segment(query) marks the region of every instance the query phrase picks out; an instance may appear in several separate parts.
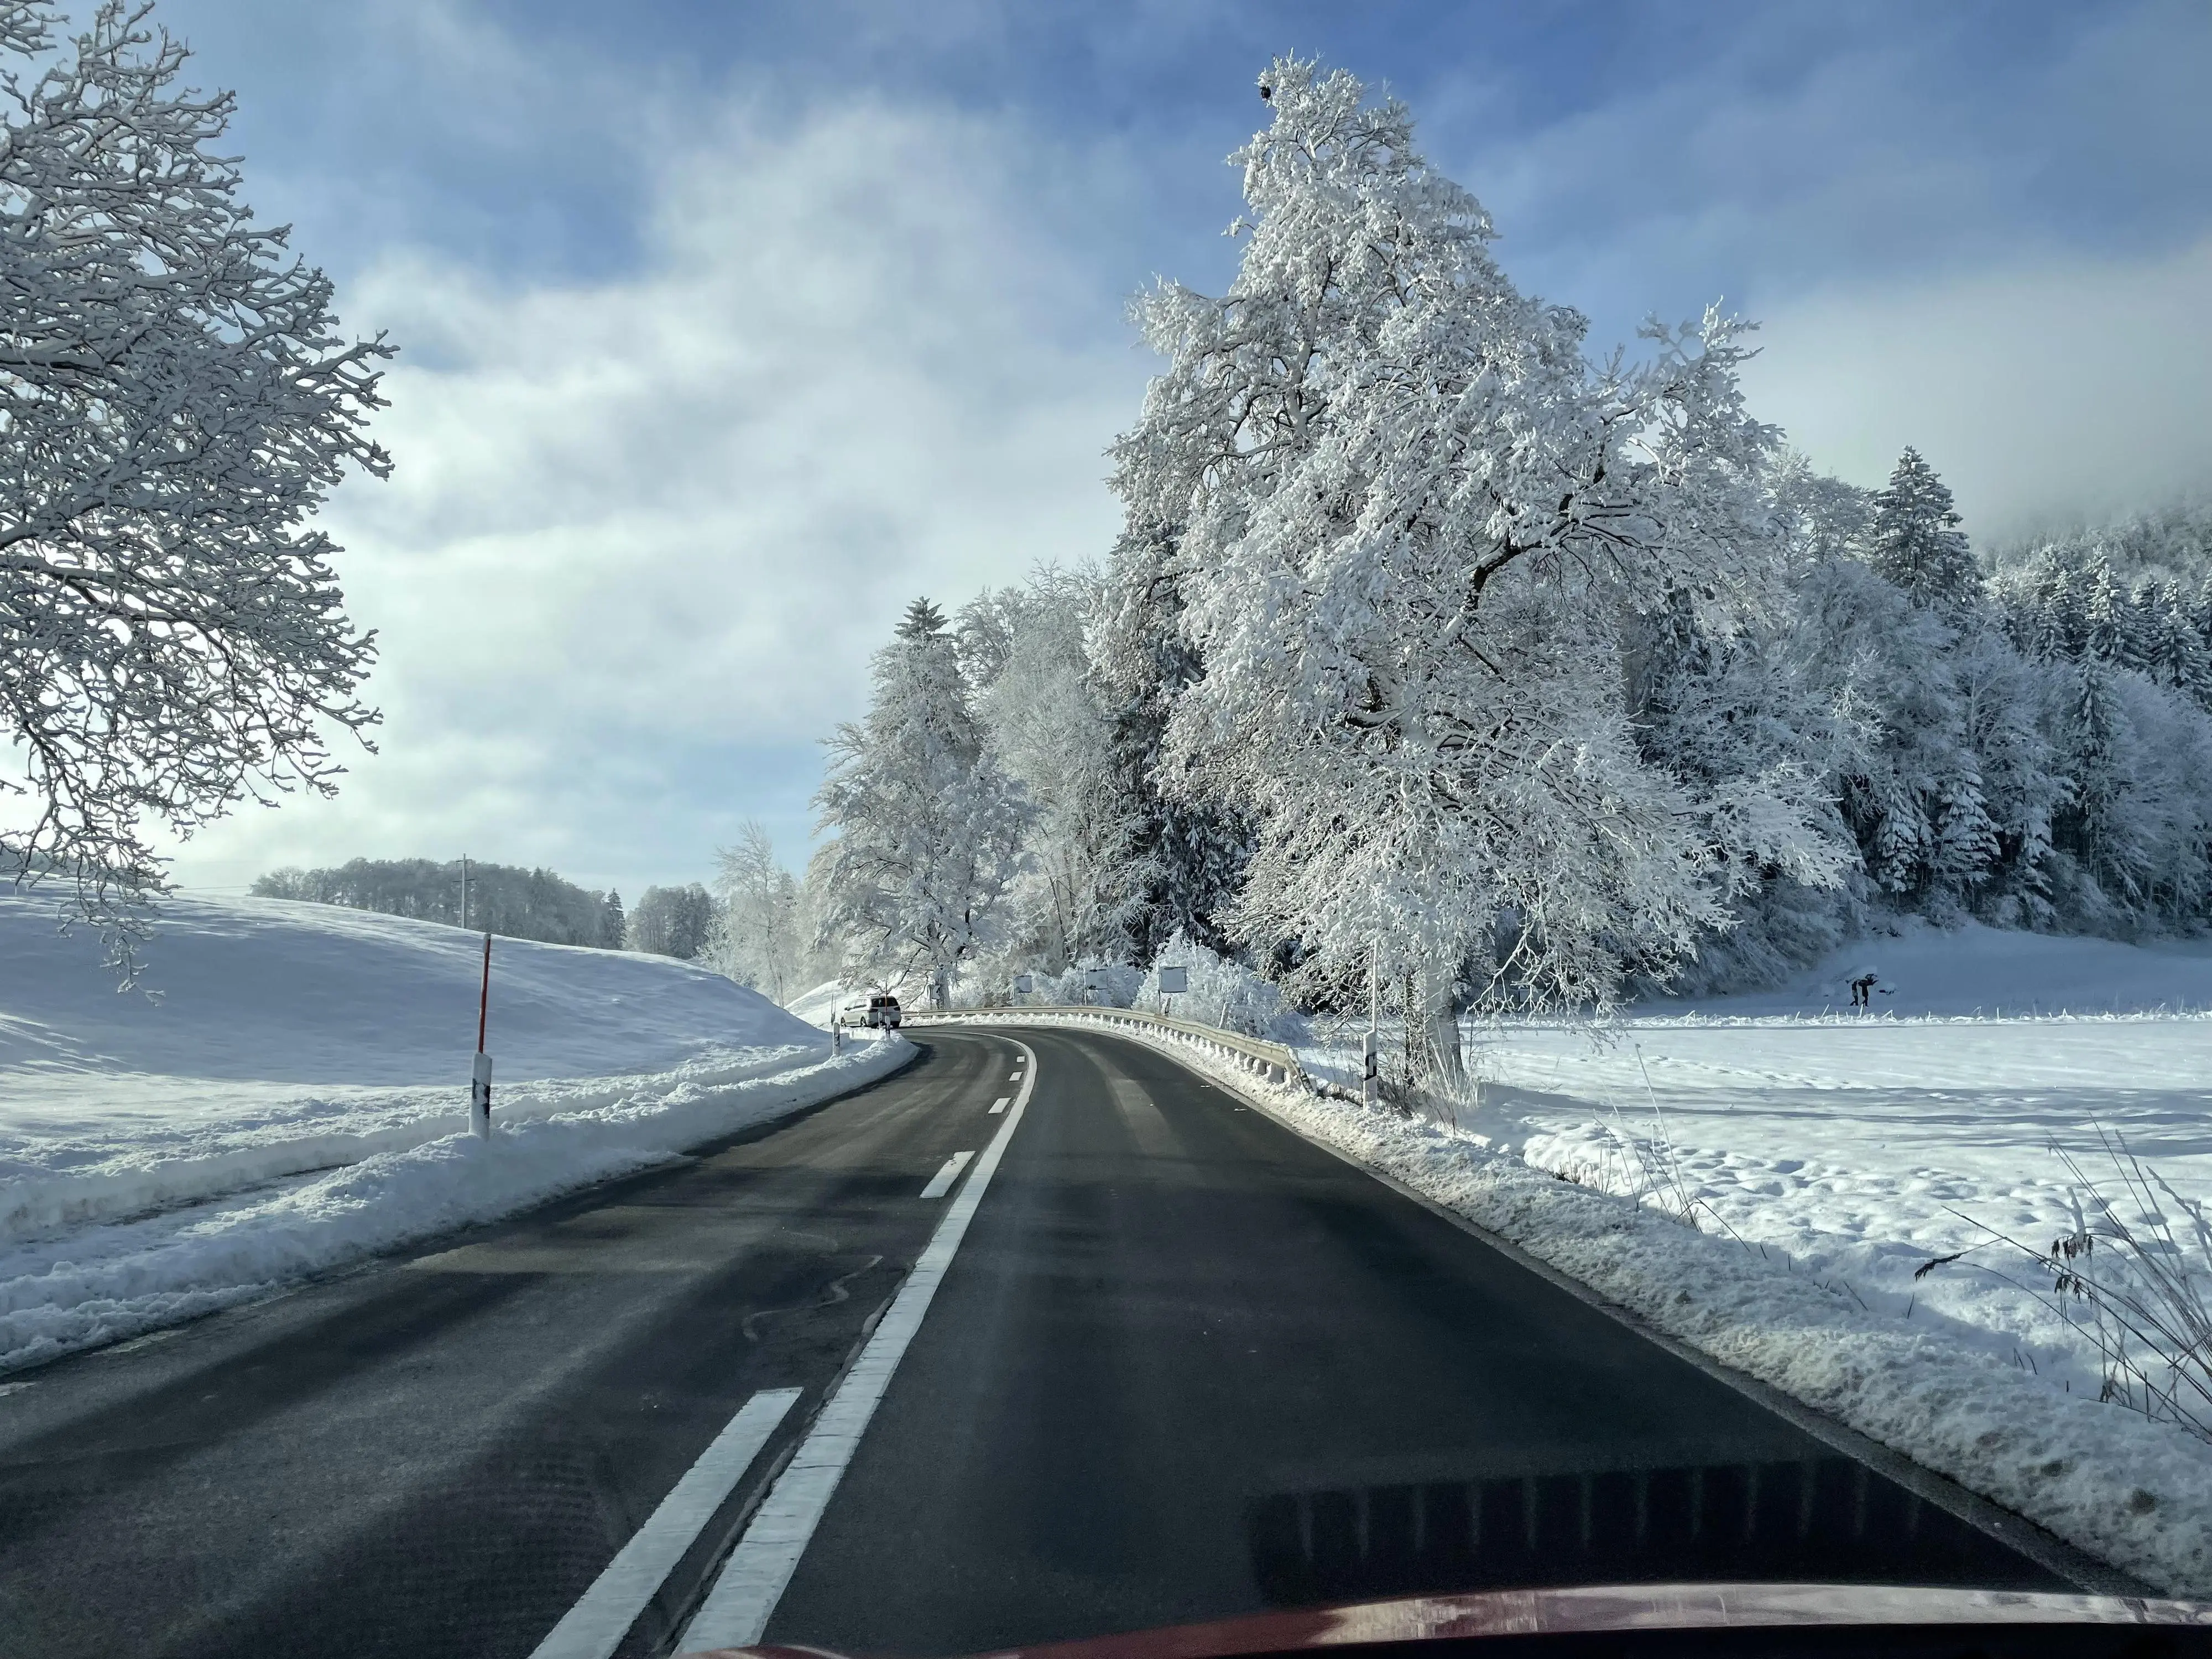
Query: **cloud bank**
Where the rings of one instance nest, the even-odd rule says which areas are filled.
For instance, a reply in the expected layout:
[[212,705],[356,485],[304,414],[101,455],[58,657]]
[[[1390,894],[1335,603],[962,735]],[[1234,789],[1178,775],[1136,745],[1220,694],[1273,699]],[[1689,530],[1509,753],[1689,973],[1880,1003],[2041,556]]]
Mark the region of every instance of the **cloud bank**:
[[868,100],[805,114],[736,102],[657,176],[637,273],[607,282],[514,287],[422,252],[394,255],[349,285],[345,309],[404,343],[379,432],[398,462],[391,483],[349,482],[328,511],[355,616],[380,632],[384,654],[372,689],[388,721],[337,799],[244,813],[192,843],[179,873],[198,884],[237,883],[276,863],[459,851],[627,885],[700,873],[746,815],[769,819],[789,855],[802,851],[819,737],[864,705],[866,659],[915,593],[956,602],[1036,562],[1103,551],[1116,524],[1102,453],[1139,399],[1146,364],[1121,333],[1117,305],[1054,248],[1006,158],[1023,152],[990,120]]
[[1882,482],[1905,445],[1917,447],[1952,485],[1976,538],[2008,540],[2043,526],[2156,505],[2212,484],[2212,325],[2204,303],[2212,292],[2212,237],[2175,253],[2124,262],[2075,261],[1974,271],[1936,283],[1827,289],[1778,307],[1764,321],[1762,354],[1746,377],[1754,406],[1823,466],[1862,484]]

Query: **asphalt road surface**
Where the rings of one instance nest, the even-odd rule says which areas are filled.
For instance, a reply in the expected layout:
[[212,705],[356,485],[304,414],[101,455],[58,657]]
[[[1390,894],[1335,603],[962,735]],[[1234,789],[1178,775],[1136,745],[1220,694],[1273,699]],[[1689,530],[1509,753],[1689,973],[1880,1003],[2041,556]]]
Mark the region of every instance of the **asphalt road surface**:
[[158,1336],[0,1379],[0,1655],[664,1655],[751,1594],[769,1640],[926,1656],[1389,1594],[1576,1582],[1800,1578],[2064,1588],[2097,1575],[2051,1542],[1749,1394],[1139,1045],[1086,1033],[922,1030],[915,1065],[853,1096],[542,1211]]

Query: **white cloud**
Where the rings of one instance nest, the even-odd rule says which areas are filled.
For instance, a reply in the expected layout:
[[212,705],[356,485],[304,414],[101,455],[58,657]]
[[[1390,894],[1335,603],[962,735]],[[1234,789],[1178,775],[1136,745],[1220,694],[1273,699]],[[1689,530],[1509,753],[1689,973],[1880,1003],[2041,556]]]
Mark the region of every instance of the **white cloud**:
[[1826,468],[1863,484],[1882,482],[1905,445],[1917,447],[1950,483],[1976,537],[2003,539],[2050,521],[2094,518],[2159,503],[2212,484],[2212,238],[2176,252],[2131,261],[2055,263],[1982,270],[1921,285],[1841,288],[1775,307],[1763,320],[1762,352],[1747,377],[1755,408]]
[[[514,289],[422,253],[391,257],[342,295],[348,320],[388,328],[404,348],[378,431],[398,465],[392,483],[349,482],[328,511],[354,615],[380,631],[384,656],[371,690],[387,712],[380,756],[359,763],[338,800],[242,814],[195,841],[178,866],[187,883],[237,882],[275,863],[459,849],[625,884],[704,873],[712,842],[750,811],[793,826],[792,756],[860,707],[866,657],[916,592],[955,603],[1045,558],[1103,552],[1117,522],[1101,451],[1133,413],[1147,368],[1121,326],[1118,302],[1060,257],[1022,208],[1036,152],[993,121],[866,102],[802,116],[737,103],[659,174],[640,270],[608,283]],[[705,755],[783,750],[781,777],[686,777]]]

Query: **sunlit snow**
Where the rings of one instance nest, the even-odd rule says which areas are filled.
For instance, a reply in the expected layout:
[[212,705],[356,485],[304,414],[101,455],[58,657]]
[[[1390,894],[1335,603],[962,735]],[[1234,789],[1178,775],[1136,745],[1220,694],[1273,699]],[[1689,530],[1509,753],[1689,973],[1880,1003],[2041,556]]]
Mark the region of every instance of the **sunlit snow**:
[[861,1043],[833,1059],[824,1034],[720,975],[664,957],[495,940],[487,1047],[495,1057],[495,1137],[487,1146],[465,1135],[466,1078],[476,1041],[482,937],[435,924],[275,901],[170,902],[142,990],[118,994],[90,936],[55,937],[49,903],[11,895],[0,902],[0,1366],[16,1364],[240,1300],[261,1287],[446,1229],[507,1213],[553,1193],[666,1158],[685,1147],[840,1090],[896,1063],[899,1043]]

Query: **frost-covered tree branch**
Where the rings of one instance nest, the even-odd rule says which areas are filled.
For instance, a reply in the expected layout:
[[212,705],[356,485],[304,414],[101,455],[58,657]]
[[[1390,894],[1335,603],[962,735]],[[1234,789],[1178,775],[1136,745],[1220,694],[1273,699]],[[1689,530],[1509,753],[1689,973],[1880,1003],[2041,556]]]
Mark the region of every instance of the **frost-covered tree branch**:
[[100,925],[126,969],[162,875],[149,836],[157,826],[186,836],[246,799],[335,787],[329,730],[362,734],[377,718],[356,696],[374,653],[344,614],[328,541],[309,521],[349,464],[382,477],[390,460],[366,434],[388,344],[339,334],[328,278],[289,253],[285,230],[253,224],[235,159],[213,153],[234,108],[231,95],[180,89],[185,48],[148,26],[148,11],[108,0],[78,38],[53,52],[50,18],[29,5],[0,6],[0,46],[18,62],[0,81],[0,717],[15,749],[14,774],[0,783],[23,807],[0,831],[0,849],[20,879],[72,882],[72,911]]

